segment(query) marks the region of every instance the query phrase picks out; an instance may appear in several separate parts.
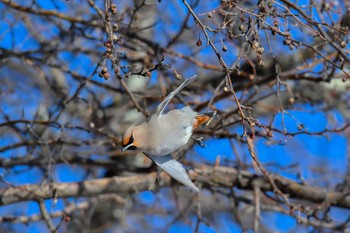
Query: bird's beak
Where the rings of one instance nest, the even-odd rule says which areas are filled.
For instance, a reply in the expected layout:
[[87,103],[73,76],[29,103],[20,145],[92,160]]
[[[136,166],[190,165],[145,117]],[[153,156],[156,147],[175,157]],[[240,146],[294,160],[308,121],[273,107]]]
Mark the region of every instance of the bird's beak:
[[123,147],[122,146],[121,152],[123,152],[127,151],[132,144],[128,144],[130,145],[127,145]]

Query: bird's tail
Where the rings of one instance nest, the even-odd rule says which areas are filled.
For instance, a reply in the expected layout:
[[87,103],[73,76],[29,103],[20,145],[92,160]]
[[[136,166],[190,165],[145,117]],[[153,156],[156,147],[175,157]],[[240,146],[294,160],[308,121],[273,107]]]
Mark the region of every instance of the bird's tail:
[[217,112],[215,111],[213,112],[203,113],[199,114],[196,116],[196,120],[193,125],[194,128],[196,128],[201,125],[205,124],[208,125],[211,121],[217,114]]

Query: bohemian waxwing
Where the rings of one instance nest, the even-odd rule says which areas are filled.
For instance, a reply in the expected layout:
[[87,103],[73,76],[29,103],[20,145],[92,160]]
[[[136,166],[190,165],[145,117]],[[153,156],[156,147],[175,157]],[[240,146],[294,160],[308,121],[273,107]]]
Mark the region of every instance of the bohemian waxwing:
[[197,75],[185,80],[177,89],[172,92],[165,98],[145,121],[138,125],[133,125],[128,128],[124,135],[122,142],[122,151],[137,149],[141,151],[171,176],[178,181],[199,193],[199,190],[190,179],[181,163],[171,157],[171,153],[182,147],[188,142],[192,135],[194,129],[198,126],[207,122],[211,118],[210,114],[198,114],[188,106],[186,106],[181,109],[175,109],[163,114],[164,110],[170,101],[186,86],[196,79]]

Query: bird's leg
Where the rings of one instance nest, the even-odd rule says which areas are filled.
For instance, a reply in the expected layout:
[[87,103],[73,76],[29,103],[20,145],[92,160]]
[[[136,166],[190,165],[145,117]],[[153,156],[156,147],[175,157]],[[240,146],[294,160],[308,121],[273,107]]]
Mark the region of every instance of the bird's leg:
[[206,143],[205,145],[202,140],[203,140],[203,137],[197,138],[191,137],[191,139],[195,141],[201,148],[205,148],[206,147]]
[[157,191],[155,192],[159,191],[161,178],[161,174],[159,173],[161,173],[161,169],[159,169],[158,165],[157,167],[157,174],[154,185],[154,191]]

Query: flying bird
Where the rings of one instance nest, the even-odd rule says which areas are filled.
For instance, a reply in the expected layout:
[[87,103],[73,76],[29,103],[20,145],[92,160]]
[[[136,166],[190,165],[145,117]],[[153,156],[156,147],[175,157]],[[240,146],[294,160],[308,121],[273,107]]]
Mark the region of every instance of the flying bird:
[[171,110],[166,113],[164,113],[165,108],[174,97],[185,87],[195,80],[197,77],[196,75],[187,79],[176,89],[169,94],[157,107],[145,121],[138,125],[131,125],[126,131],[122,140],[122,151],[131,150],[140,150],[161,168],[165,171],[172,177],[181,183],[189,187],[194,191],[199,192],[198,188],[190,179],[183,165],[172,157],[171,153],[182,147],[192,138],[202,146],[203,144],[192,137],[193,130],[200,125],[207,123],[212,118],[212,113],[204,114],[199,114],[191,109],[188,105],[180,109]]

